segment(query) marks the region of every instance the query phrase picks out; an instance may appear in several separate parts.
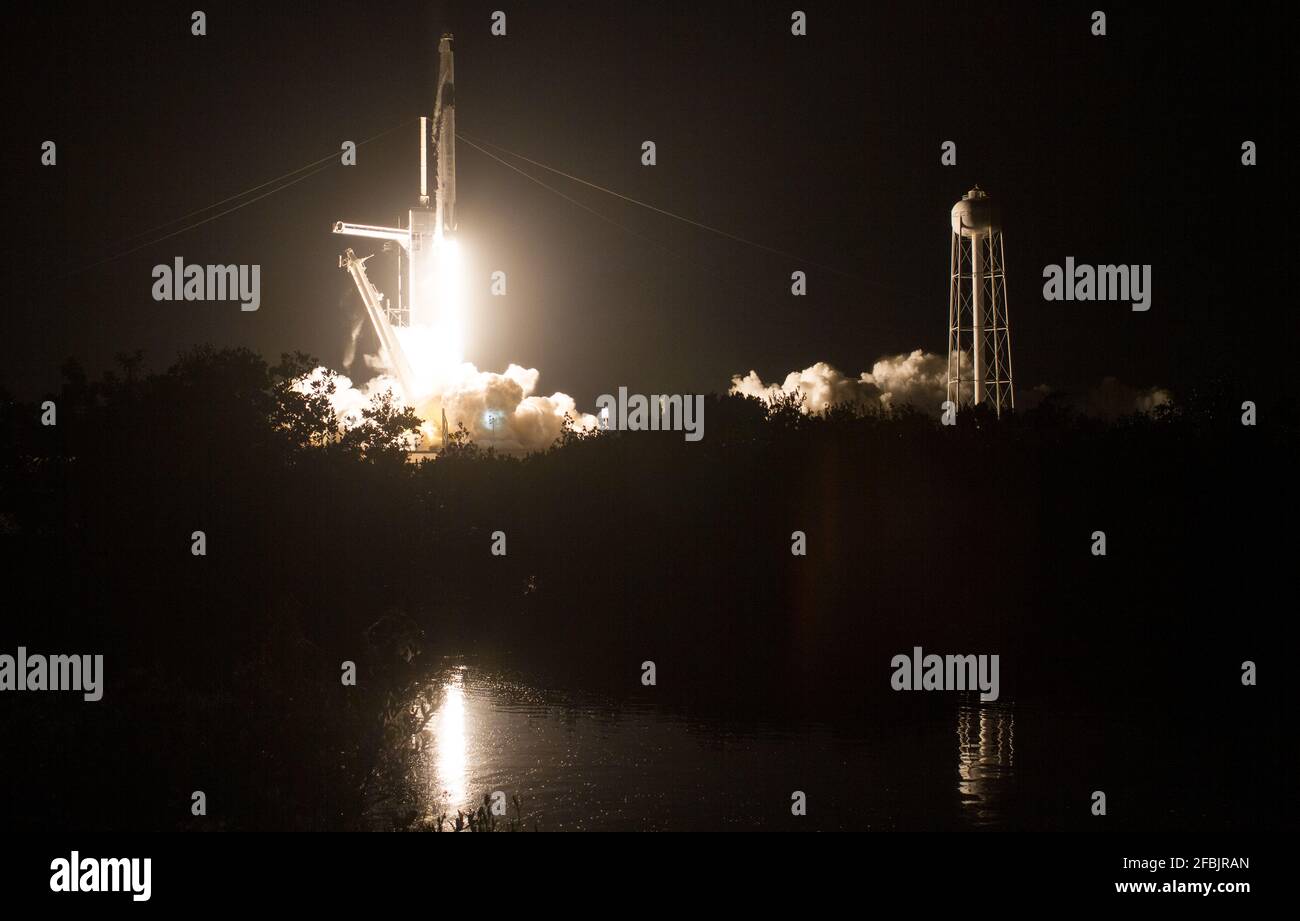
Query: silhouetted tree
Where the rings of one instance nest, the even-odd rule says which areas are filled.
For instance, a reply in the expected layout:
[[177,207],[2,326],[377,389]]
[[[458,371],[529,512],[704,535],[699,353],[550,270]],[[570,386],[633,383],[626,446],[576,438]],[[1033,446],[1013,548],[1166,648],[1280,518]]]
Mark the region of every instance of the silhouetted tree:
[[408,452],[418,444],[421,420],[412,409],[400,404],[392,392],[386,390],[374,396],[363,411],[361,420],[346,430],[340,438],[340,447],[346,452],[354,452],[367,462],[388,464],[404,462]]
[[332,445],[340,439],[341,431],[333,400],[338,388],[336,372],[324,368],[312,357],[303,352],[283,353],[280,364],[271,371],[275,401],[271,419],[272,427],[284,436],[293,452]]

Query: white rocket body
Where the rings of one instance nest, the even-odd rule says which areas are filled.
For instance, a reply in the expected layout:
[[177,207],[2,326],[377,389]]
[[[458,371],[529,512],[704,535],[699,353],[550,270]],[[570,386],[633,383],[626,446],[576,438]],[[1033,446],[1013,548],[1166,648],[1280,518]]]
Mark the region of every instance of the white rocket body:
[[[439,265],[444,255],[441,243],[454,231],[455,185],[454,67],[451,35],[443,35],[439,45],[439,76],[432,121],[421,118],[421,184],[420,205],[409,211],[409,240],[406,249],[408,272],[409,324],[433,327],[438,324],[439,293],[438,289]],[[426,182],[428,170],[428,143],[432,140],[436,167],[434,179],[434,203],[429,207]]]

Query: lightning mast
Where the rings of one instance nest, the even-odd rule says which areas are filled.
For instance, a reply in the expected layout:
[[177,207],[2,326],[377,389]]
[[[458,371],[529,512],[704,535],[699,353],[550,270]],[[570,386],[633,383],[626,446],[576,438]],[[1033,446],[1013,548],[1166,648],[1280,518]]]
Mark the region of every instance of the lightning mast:
[[[398,246],[398,296],[396,308],[378,309],[384,299],[366,277],[363,264],[350,249],[340,260],[340,266],[349,268],[378,337],[409,398],[414,383],[405,357],[400,354],[401,348],[392,326],[435,326],[439,305],[438,279],[444,241],[456,230],[455,211],[455,119],[453,37],[445,33],[439,41],[439,73],[432,119],[421,115],[419,144],[420,176],[418,204],[409,210],[406,228],[338,222],[333,226],[334,233],[387,241]],[[428,192],[429,147],[432,143],[435,161],[434,194],[432,206]]]

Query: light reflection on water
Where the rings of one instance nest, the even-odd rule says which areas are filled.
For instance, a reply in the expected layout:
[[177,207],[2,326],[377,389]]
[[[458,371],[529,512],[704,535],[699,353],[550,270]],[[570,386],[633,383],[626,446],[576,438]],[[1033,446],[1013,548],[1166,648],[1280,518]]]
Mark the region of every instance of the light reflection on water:
[[957,721],[959,791],[964,811],[968,813],[973,825],[982,826],[996,824],[1002,815],[1001,805],[1007,794],[1010,780],[1014,777],[1015,757],[1015,713],[1010,706],[994,704],[964,704],[959,705]]
[[430,719],[425,730],[433,735],[433,788],[436,798],[443,800],[451,812],[468,806],[468,741],[465,710],[464,669],[455,669],[443,685],[441,703]]
[[[521,798],[525,824],[551,830],[748,828],[877,830],[923,827],[991,827],[1000,824],[1015,769],[1015,711],[1010,705],[963,701],[944,719],[854,735],[816,724],[787,725],[698,719],[639,703],[555,693],[521,684],[475,667],[456,666],[442,671],[428,690],[435,707],[414,745],[400,756],[414,759],[408,770],[391,771],[387,789],[370,790],[368,814],[372,828],[392,827],[395,815],[434,817],[471,811],[496,789]],[[793,790],[808,791],[808,817],[792,818],[789,805]],[[958,747],[955,765],[950,744],[955,725]]]

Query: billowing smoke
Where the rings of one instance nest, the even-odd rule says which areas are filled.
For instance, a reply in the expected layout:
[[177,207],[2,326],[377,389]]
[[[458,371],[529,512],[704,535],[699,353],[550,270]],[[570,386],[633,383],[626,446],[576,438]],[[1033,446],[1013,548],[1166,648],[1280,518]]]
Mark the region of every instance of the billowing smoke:
[[803,370],[789,373],[781,384],[765,384],[754,369],[743,377],[737,375],[732,378],[730,392],[759,398],[769,402],[780,394],[801,394],[804,398],[803,411],[815,413],[837,404],[875,405],[886,408],[909,404],[926,409],[937,409],[946,396],[946,358],[919,350],[908,353],[883,357],[875,362],[870,372],[863,372],[856,378],[848,377],[826,362],[818,362]]
[[819,362],[802,371],[790,372],[782,384],[765,384],[754,369],[743,377],[736,375],[732,377],[730,393],[758,398],[770,403],[784,394],[798,394],[804,398],[803,409],[813,413],[835,404],[860,404],[879,400],[880,392],[866,372],[856,379],[847,377],[826,362]]
[[[561,433],[566,415],[575,429],[592,430],[598,425],[595,416],[578,412],[573,397],[558,392],[547,396],[534,394],[540,375],[538,371],[511,364],[504,373],[482,372],[468,362],[448,371],[432,390],[408,402],[423,421],[421,450],[439,450],[442,446],[441,416],[445,410],[448,430],[453,435],[462,424],[476,444],[512,454],[547,449]],[[357,388],[347,376],[335,376],[336,390],[330,399],[341,424],[346,428],[356,425],[372,398],[388,390],[400,396],[403,392],[395,378],[383,373]],[[325,369],[319,368],[298,386],[305,388],[310,380],[325,375]]]
[[[917,349],[909,353],[883,357],[875,362],[870,372],[863,372],[856,378],[847,376],[826,362],[818,362],[801,371],[790,372],[780,384],[765,384],[756,371],[732,377],[730,392],[758,398],[768,402],[781,395],[798,394],[804,397],[803,412],[816,413],[836,404],[877,405],[883,409],[907,404],[923,410],[937,410],[946,398],[946,358]],[[1161,387],[1136,388],[1109,376],[1081,397],[1067,398],[1068,403],[1087,415],[1108,419],[1134,413],[1147,413],[1172,402],[1171,392]],[[1031,409],[1053,394],[1052,388],[1041,384],[1030,390],[1016,390],[1017,409]],[[964,352],[960,356],[962,376],[970,377],[970,356]]]
[[[872,369],[871,378],[881,390],[881,402],[885,407],[908,404],[921,408],[936,408],[946,399],[947,381],[947,358],[930,353],[925,353],[918,349],[910,353],[884,357],[876,361]],[[970,361],[968,354],[963,352],[960,357],[963,374]]]
[[1107,421],[1134,414],[1151,414],[1161,407],[1174,404],[1173,395],[1167,388],[1156,386],[1141,388],[1124,383],[1112,376],[1105,376],[1099,384],[1085,391],[1059,391],[1046,384],[1040,384],[1030,390],[1018,390],[1016,394],[1016,408],[1022,410],[1034,409],[1049,400],[1057,401],[1060,406],[1086,415]]
[[1156,408],[1172,403],[1172,397],[1169,391],[1160,387],[1136,388],[1121,382],[1112,376],[1107,376],[1086,395],[1083,408],[1085,413],[1105,419],[1110,419],[1136,412],[1145,414],[1153,412]]
[[441,414],[445,410],[449,431],[453,432],[462,424],[478,445],[514,453],[543,450],[551,445],[561,433],[567,415],[573,428],[592,430],[598,425],[595,416],[578,412],[573,397],[559,392],[546,396],[534,394],[540,375],[538,370],[510,364],[504,373],[480,371],[471,363],[463,363],[432,391],[414,401],[417,415],[426,420],[425,436],[431,447],[441,447]]

